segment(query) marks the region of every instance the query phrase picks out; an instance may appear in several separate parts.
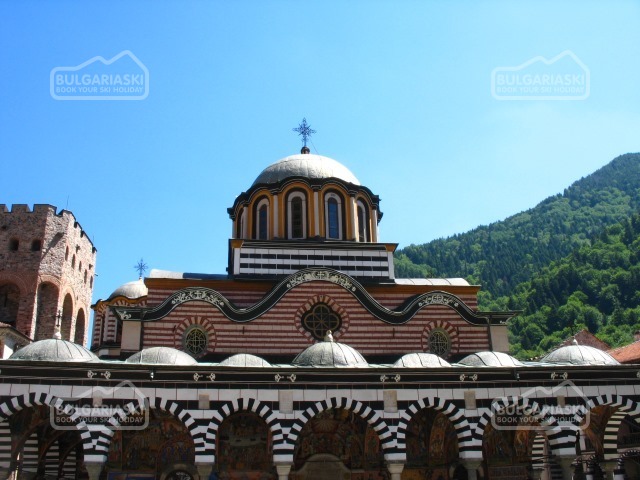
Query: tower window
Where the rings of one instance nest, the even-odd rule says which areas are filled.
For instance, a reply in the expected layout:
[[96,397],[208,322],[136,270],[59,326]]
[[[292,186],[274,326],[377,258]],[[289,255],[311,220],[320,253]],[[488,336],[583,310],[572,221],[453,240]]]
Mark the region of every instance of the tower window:
[[42,246],[41,241],[42,240],[37,239],[32,241],[31,248],[32,251],[40,251]]
[[267,205],[263,205],[259,208],[258,215],[258,238],[262,240],[266,240],[268,236],[267,234],[268,230],[268,209]]
[[244,238],[245,235],[243,226],[244,216],[244,209],[243,207],[238,215],[236,221],[236,238]]
[[342,223],[343,225],[342,199],[340,196],[334,193],[328,193],[325,198],[325,210],[326,232],[326,237],[330,239],[343,239],[343,230]]
[[75,268],[76,260],[76,256],[74,255],[73,254],[71,264],[72,268]]
[[267,198],[263,198],[255,204],[254,226],[254,236],[253,238],[261,240],[267,240],[269,237],[269,201]]
[[357,205],[358,229],[358,242],[369,242],[368,225],[368,219],[367,212],[362,202],[358,200]]
[[67,245],[65,253],[65,261],[67,261],[69,256],[69,248]]
[[13,238],[9,240],[9,250],[12,251],[18,251],[19,247],[19,240],[15,238]]
[[287,237],[292,239],[301,238],[306,238],[306,198],[303,192],[293,192],[288,197],[287,224]]
[[292,215],[292,238],[300,238],[303,236],[302,213],[302,200],[299,198],[294,198],[291,203]]

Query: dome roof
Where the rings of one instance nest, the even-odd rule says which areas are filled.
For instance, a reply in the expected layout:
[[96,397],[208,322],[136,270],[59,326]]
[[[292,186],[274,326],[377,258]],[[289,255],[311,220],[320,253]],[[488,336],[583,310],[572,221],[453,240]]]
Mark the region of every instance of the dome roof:
[[322,341],[309,347],[295,357],[291,364],[298,366],[329,367],[368,367],[368,363],[360,353],[348,345],[336,342],[328,341]]
[[451,365],[446,361],[437,355],[429,353],[410,353],[403,356],[394,363],[393,367],[408,368],[433,368],[450,367]]
[[286,157],[272,164],[263,170],[252,185],[263,184],[270,184],[279,182],[287,178],[298,176],[313,179],[337,178],[355,185],[360,185],[360,182],[350,170],[340,163],[330,158],[318,155],[308,154],[299,154]]
[[461,365],[476,367],[488,366],[493,367],[515,367],[524,366],[521,362],[506,353],[490,351],[482,351],[466,356],[458,363]]
[[130,299],[136,299],[148,295],[148,289],[141,278],[138,280],[126,283],[117,288],[108,298],[108,300],[112,299],[119,296],[123,296]]
[[155,364],[178,365],[187,366],[199,363],[192,357],[186,353],[176,349],[168,347],[152,347],[141,350],[126,359],[126,363],[147,364]]
[[241,354],[236,354],[226,359],[219,363],[220,366],[243,367],[269,367],[272,365],[260,357],[251,354],[239,353]]
[[85,347],[68,341],[53,338],[38,341],[25,346],[12,354],[9,359],[14,360],[40,361],[63,362],[86,362],[99,361],[98,357]]
[[558,363],[580,365],[617,365],[620,363],[607,353],[594,347],[583,345],[568,345],[557,349],[549,353],[540,360],[542,363]]

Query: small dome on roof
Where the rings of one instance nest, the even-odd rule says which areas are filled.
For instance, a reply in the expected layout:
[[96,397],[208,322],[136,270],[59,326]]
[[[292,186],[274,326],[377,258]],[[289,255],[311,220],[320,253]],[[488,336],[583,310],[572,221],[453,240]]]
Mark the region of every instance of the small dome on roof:
[[192,357],[186,353],[176,349],[168,347],[152,347],[141,350],[126,359],[126,363],[149,364],[178,365],[187,366],[199,363]]
[[99,361],[98,357],[85,347],[68,341],[57,339],[45,339],[27,345],[13,353],[8,360],[44,361],[59,362],[86,362]]
[[296,356],[292,362],[293,365],[300,366],[327,367],[368,367],[368,363],[358,351],[348,345],[331,341],[324,341],[312,345]]
[[272,365],[262,358],[251,354],[242,353],[236,354],[226,359],[219,363],[220,366],[241,367],[269,367]]
[[466,356],[458,363],[462,365],[476,367],[488,366],[493,367],[515,367],[524,366],[521,362],[506,353],[490,351],[482,351]]
[[561,347],[545,355],[540,361],[544,363],[556,363],[580,365],[617,365],[620,363],[607,353],[594,347],[583,345],[572,344],[567,346]]
[[252,185],[277,183],[287,178],[294,177],[304,177],[312,179],[337,178],[349,183],[360,186],[360,182],[350,170],[340,163],[330,158],[318,155],[308,154],[299,154],[286,157],[272,164],[263,170]]
[[138,279],[138,280],[126,283],[117,288],[108,298],[108,300],[112,299],[119,296],[123,296],[130,299],[136,299],[148,295],[148,289],[144,283],[143,278]]
[[393,367],[408,368],[433,368],[450,367],[451,365],[446,361],[437,355],[429,353],[410,353],[403,356],[394,363]]

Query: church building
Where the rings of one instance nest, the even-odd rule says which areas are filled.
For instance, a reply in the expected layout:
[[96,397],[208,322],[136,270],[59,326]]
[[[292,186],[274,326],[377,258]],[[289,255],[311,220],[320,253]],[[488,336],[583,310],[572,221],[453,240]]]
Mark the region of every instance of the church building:
[[521,362],[508,355],[507,323],[517,312],[487,312],[477,309],[478,286],[459,278],[396,279],[393,255],[397,245],[380,241],[381,199],[339,161],[311,153],[306,143],[310,129],[304,120],[299,130],[306,144],[298,154],[290,155],[266,167],[228,209],[231,231],[226,274],[151,271],[147,277],[117,287],[107,299],[95,301],[91,346],[87,349],[76,333],[57,327],[50,338],[35,338],[0,363],[0,470],[9,478],[85,478],[94,480],[189,479],[267,480],[346,479],[356,480],[640,478],[640,426],[640,365],[622,365],[597,348],[576,344],[562,346],[537,362]]

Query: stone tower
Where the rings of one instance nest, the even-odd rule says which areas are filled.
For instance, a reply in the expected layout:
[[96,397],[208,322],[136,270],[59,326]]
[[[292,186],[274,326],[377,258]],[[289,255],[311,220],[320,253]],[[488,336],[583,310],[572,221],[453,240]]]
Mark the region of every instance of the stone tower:
[[86,346],[89,323],[89,314],[95,273],[96,249],[71,212],[64,210],[57,213],[55,206],[36,204],[31,211],[27,205],[14,204],[10,212],[4,204],[0,204],[0,324],[3,331],[11,333],[2,336],[3,358],[19,344],[52,337],[59,319],[62,338]]

